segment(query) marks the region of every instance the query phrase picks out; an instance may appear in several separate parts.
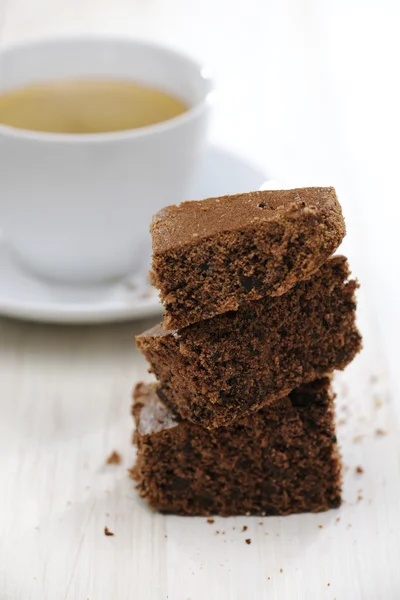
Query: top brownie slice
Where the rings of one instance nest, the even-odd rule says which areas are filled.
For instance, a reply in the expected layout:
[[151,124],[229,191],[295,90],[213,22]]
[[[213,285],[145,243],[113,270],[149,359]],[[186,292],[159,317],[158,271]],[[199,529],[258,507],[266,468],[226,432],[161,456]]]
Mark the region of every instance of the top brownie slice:
[[339,246],[345,234],[345,226],[341,209],[334,188],[310,188],[274,191],[261,191],[196,201],[190,201],[164,208],[154,216],[151,228],[153,245],[152,282],[160,291],[160,296],[165,308],[164,325],[166,329],[180,328],[231,310],[236,310],[244,303],[267,296],[278,296],[285,293],[297,283],[316,271]]

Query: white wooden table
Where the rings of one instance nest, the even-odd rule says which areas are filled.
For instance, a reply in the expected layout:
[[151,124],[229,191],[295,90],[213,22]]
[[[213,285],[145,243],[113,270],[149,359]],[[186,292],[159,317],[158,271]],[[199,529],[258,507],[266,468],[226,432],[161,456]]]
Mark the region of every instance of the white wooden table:
[[[206,0],[192,5],[182,0],[68,0],[0,0],[4,16],[0,39],[2,44],[28,36],[90,30],[146,36],[186,49],[212,66],[220,93],[211,136],[260,164],[275,178],[288,185],[330,183],[336,185],[347,217],[348,235],[344,248],[361,283],[359,324],[365,339],[365,350],[337,381],[339,436],[345,462],[344,505],[338,512],[285,518],[216,519],[212,526],[204,518],[188,519],[152,514],[138,498],[126,471],[135,460],[131,445],[130,390],[137,380],[147,376],[145,363],[134,348],[133,336],[150,325],[150,321],[97,327],[56,327],[0,320],[0,600],[149,600],[321,600],[396,600],[400,598],[400,387],[397,381],[400,331],[399,194],[397,183],[400,91],[398,87],[399,9],[395,2],[327,2],[284,0],[234,2],[226,0]],[[114,448],[122,454],[123,465],[105,466],[106,458]],[[105,525],[116,535],[105,537]],[[356,474],[358,464],[365,472]]]

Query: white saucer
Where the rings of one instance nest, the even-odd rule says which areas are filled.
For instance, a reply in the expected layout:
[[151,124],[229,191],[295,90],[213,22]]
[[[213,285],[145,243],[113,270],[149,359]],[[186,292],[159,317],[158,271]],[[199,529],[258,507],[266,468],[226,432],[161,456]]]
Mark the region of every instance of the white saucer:
[[[145,273],[106,287],[86,289],[65,286],[40,280],[22,270],[9,254],[5,246],[0,244],[0,315],[51,323],[97,323],[130,320],[160,314],[162,310],[156,290],[150,287]],[[241,158],[221,148],[209,145],[188,198],[195,199],[257,190],[266,181],[266,176],[259,170]]]

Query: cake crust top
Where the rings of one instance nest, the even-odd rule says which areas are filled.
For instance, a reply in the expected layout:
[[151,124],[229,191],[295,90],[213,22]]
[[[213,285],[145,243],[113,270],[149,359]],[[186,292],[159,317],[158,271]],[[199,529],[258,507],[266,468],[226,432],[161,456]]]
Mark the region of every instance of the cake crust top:
[[306,215],[320,219],[325,214],[336,213],[340,222],[343,220],[341,208],[334,187],[311,187],[286,190],[266,190],[225,196],[197,201],[185,201],[178,205],[171,205],[164,208],[154,215],[151,227],[153,249],[154,253],[161,253],[188,244],[195,243],[201,239],[223,232],[255,226],[267,221],[279,221],[286,220],[289,216]]

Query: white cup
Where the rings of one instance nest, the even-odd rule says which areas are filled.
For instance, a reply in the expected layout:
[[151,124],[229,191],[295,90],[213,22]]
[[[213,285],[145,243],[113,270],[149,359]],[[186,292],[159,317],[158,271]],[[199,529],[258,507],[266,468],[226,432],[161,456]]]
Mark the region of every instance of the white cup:
[[211,100],[212,84],[204,70],[190,58],[176,51],[140,41],[105,37],[70,37],[29,42],[3,48],[0,53],[0,92],[34,82],[67,78],[108,77],[133,80],[159,88],[189,104],[189,109],[179,116],[157,124],[127,131],[95,134],[57,134],[28,131],[0,125],[0,227],[3,239],[24,266],[41,276],[66,282],[91,284],[119,278],[136,271],[148,261],[150,244],[149,227],[152,214],[164,206],[184,200],[204,145]]

